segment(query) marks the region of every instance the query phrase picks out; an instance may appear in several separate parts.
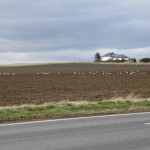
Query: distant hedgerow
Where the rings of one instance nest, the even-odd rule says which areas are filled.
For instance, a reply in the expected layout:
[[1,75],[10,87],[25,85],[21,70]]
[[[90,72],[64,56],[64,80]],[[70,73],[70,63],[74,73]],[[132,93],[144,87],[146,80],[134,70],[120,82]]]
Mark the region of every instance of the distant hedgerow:
[[140,62],[146,63],[150,63],[150,58],[144,58],[140,59]]

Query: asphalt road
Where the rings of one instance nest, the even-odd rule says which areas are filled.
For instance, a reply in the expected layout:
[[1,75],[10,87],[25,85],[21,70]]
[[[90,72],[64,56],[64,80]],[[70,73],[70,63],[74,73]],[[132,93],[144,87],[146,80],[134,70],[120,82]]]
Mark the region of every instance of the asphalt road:
[[150,113],[145,113],[143,114],[117,115],[117,116],[94,117],[86,118],[71,119],[61,120],[25,123],[17,124],[10,124],[8,125],[0,124],[0,150],[150,150]]

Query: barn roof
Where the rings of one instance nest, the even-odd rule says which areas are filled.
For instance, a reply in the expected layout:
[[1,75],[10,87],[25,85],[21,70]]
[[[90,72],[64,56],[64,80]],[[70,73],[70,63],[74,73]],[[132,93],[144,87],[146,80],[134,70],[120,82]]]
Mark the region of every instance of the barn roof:
[[113,53],[108,53],[101,57],[105,57],[118,58],[129,58],[129,57],[122,54],[116,54],[112,52]]

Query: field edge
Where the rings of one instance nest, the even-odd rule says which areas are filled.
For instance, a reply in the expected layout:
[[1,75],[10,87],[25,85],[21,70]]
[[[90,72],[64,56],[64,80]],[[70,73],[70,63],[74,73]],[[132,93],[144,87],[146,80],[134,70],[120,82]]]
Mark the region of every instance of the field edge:
[[89,102],[84,102],[86,101],[76,103],[68,102],[51,103],[47,104],[39,105],[27,105],[11,107],[1,107],[0,110],[0,123],[13,122],[32,121],[50,119],[62,119],[66,118],[85,117],[89,116],[106,115],[114,114],[131,113],[146,112],[150,112],[150,101],[145,100],[143,101],[134,101],[126,100],[124,101],[109,101]]

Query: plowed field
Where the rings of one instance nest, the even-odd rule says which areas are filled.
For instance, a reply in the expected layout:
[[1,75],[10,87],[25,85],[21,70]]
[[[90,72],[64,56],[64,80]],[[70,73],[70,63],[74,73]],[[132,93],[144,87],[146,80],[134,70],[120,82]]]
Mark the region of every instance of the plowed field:
[[[44,65],[32,66],[4,67],[0,67],[0,106],[16,105],[25,104],[41,104],[47,102],[67,100],[70,101],[81,101],[79,100],[95,101],[107,99],[110,99],[114,97],[126,97],[132,93],[136,96],[143,98],[150,98],[150,65],[136,65],[102,64],[82,64],[74,63],[72,64],[58,64]],[[13,72],[16,75],[12,75]]]

